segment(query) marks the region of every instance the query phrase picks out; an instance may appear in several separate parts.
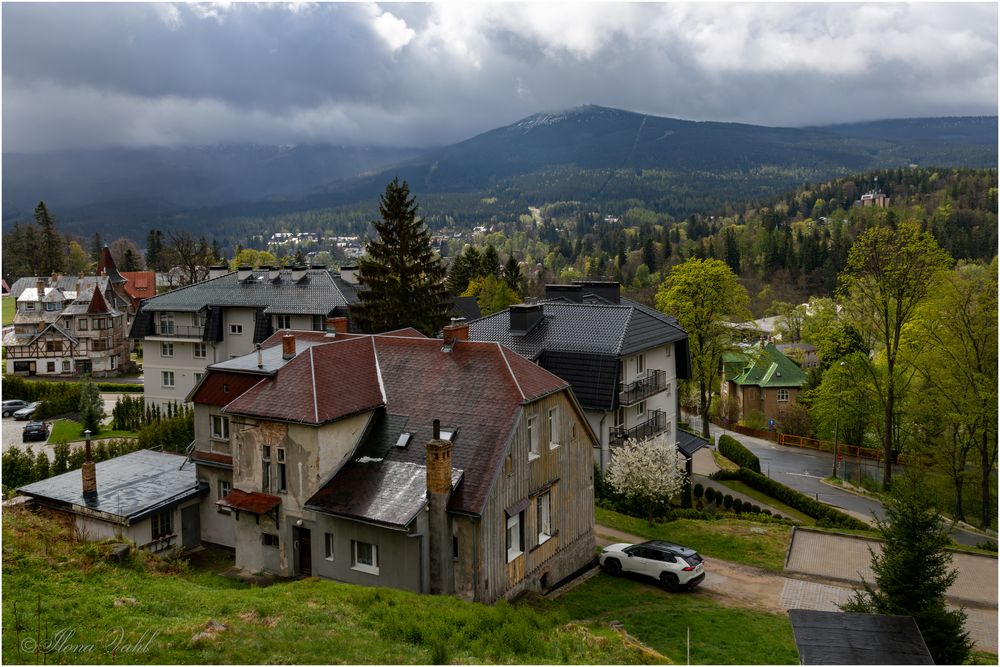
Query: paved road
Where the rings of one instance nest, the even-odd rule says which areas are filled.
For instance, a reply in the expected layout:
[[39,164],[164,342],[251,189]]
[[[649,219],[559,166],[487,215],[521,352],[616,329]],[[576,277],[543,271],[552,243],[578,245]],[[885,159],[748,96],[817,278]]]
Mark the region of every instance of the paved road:
[[[737,439],[755,454],[760,460],[762,473],[796,490],[862,518],[885,518],[885,510],[878,500],[858,495],[824,484],[821,480],[832,475],[832,454],[813,450],[784,446],[765,440],[732,432],[711,423],[710,432],[714,439],[724,433]],[[951,530],[951,535],[957,543],[965,545],[977,545],[988,538],[980,534],[956,527]],[[852,461],[854,457],[844,457],[848,461]]]

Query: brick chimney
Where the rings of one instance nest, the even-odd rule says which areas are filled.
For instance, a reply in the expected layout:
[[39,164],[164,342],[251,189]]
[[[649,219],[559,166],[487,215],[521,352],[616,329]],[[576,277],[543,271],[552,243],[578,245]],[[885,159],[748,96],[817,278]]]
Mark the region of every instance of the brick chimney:
[[36,289],[38,293],[39,301],[44,297],[44,292],[46,284],[43,279],[38,279],[36,282]]
[[85,459],[81,469],[82,473],[83,496],[86,502],[96,501],[97,496],[96,473],[96,466],[91,457],[91,442],[89,430],[86,432],[85,453]]
[[291,360],[296,354],[296,343],[294,334],[287,334],[282,336],[282,360]]
[[348,318],[341,316],[339,317],[328,317],[326,320],[326,329],[328,333],[343,334],[348,333]]
[[451,492],[452,458],[452,442],[440,438],[440,420],[433,420],[433,438],[426,446],[426,474],[428,509],[428,544],[430,556],[430,593],[435,594],[449,594],[451,590],[451,548],[452,542],[447,513],[447,508]]
[[469,324],[462,318],[452,318],[452,324],[443,328],[444,349],[449,352],[457,342],[469,340]]

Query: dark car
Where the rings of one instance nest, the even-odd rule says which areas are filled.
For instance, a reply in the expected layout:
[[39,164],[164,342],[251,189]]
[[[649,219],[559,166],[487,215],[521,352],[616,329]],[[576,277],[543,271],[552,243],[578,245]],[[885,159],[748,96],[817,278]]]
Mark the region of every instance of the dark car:
[[13,415],[16,420],[29,420],[36,410],[41,405],[41,401],[37,401],[31,403],[20,409],[15,411]]
[[28,402],[21,400],[7,400],[2,402],[2,417],[6,418],[12,415],[16,411],[27,406]]
[[30,422],[24,426],[22,438],[23,442],[36,441],[43,441],[47,440],[49,433],[49,428],[47,423],[41,422]]

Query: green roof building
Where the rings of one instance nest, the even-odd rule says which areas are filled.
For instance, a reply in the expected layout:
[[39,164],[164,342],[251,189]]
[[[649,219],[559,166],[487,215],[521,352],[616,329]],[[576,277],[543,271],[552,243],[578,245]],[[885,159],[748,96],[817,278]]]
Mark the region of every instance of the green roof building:
[[723,355],[722,379],[720,389],[724,407],[728,408],[728,418],[745,423],[753,412],[760,412],[768,423],[780,423],[783,411],[796,401],[798,393],[806,381],[806,374],[794,361],[780,352],[774,344],[768,343],[757,347],[749,352],[730,352]]

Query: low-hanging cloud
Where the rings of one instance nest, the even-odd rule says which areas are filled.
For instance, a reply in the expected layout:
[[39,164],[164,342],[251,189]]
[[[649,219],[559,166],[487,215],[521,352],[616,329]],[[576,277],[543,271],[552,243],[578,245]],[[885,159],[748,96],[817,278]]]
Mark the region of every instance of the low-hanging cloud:
[[9,151],[236,142],[271,143],[323,142],[416,146],[454,142],[533,113],[591,103],[674,117],[797,126],[892,117],[997,114],[997,6],[993,4],[562,4],[546,3],[345,4],[329,3],[257,4],[14,4],[3,7],[3,149]]

